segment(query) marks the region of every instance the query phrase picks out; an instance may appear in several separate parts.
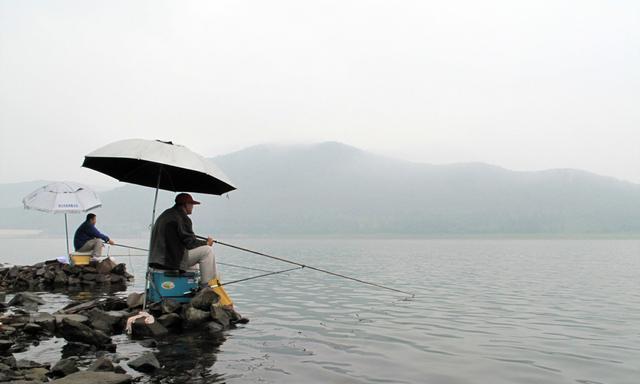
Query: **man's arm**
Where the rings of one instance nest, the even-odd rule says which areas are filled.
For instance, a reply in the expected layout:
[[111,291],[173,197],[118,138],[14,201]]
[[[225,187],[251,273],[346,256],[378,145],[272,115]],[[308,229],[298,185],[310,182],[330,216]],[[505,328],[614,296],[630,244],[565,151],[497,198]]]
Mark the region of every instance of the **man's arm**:
[[91,225],[90,228],[90,235],[96,238],[100,238],[101,239],[105,242],[112,244],[113,243],[108,236],[107,236],[99,231],[95,226]]
[[194,232],[193,232],[191,219],[187,219],[182,221],[178,226],[178,235],[180,239],[185,246],[186,249],[193,249],[203,245],[207,245],[207,241],[197,239]]

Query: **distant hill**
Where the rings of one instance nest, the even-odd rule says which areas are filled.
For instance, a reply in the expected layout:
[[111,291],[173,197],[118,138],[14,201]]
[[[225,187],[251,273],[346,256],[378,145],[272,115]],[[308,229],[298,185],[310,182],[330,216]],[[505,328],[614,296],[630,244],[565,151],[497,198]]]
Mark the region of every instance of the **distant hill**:
[[[601,176],[578,170],[560,169],[536,172],[517,172],[481,163],[442,165],[421,164],[383,157],[339,143],[329,142],[314,145],[300,146],[260,145],[212,159],[234,182],[238,189],[223,197],[196,195],[204,204],[196,208],[193,219],[199,232],[218,234],[275,235],[486,235],[503,234],[507,235],[536,234],[541,235],[640,234],[640,185]],[[151,217],[153,190],[148,188],[126,186],[101,193],[104,207],[98,210],[99,228],[114,234],[142,234],[147,230]],[[32,212],[28,215],[18,206],[22,196],[16,196],[17,208],[0,207],[0,228],[36,228],[45,214]],[[157,215],[171,204],[173,193],[161,192]],[[49,219],[42,221],[48,231],[59,231],[59,219],[54,222]],[[0,186],[0,196],[7,196],[7,184]],[[74,218],[74,227],[81,219],[80,215]]]

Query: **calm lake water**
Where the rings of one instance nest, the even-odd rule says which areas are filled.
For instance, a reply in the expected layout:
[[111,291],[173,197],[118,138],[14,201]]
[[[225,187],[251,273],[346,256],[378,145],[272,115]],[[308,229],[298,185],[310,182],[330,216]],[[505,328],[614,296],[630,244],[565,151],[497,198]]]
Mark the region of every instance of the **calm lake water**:
[[[184,372],[190,372],[189,382],[266,383],[621,383],[636,384],[640,382],[640,240],[463,240],[287,239],[226,239],[228,242],[415,293],[413,298],[308,270],[302,270],[232,285],[227,288],[239,311],[252,320],[248,325],[228,332],[218,340],[194,335],[162,343],[153,351],[179,383]],[[56,249],[64,250],[63,239],[0,239],[2,263],[30,264],[56,256]],[[290,266],[216,245],[218,261],[268,270],[286,269]],[[53,362],[61,359],[64,339],[51,339],[18,356]],[[137,277],[129,291],[143,291],[144,257],[117,256]],[[146,349],[123,336],[116,338],[120,355],[133,356]],[[261,273],[221,264],[224,282]],[[66,295],[47,293],[48,303],[44,310],[56,310],[71,299]],[[122,243],[146,248],[146,241],[121,239]],[[112,254],[128,255],[122,248],[112,248]]]

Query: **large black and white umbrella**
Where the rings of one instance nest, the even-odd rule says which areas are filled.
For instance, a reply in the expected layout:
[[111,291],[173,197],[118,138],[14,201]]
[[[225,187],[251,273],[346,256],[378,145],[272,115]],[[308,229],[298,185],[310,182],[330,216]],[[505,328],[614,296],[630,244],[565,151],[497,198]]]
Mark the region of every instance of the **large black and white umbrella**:
[[111,143],[92,152],[86,156],[82,166],[95,170],[115,178],[120,181],[138,185],[156,188],[152,218],[152,225],[155,215],[158,189],[180,192],[189,192],[219,195],[229,192],[235,189],[228,177],[217,167],[207,159],[193,152],[184,146],[158,140],[128,139]]
[[177,192],[178,191],[220,195],[235,189],[225,174],[208,160],[183,146],[157,140],[128,139],[109,144],[94,151],[87,155],[82,165],[113,177],[120,181],[150,187]]

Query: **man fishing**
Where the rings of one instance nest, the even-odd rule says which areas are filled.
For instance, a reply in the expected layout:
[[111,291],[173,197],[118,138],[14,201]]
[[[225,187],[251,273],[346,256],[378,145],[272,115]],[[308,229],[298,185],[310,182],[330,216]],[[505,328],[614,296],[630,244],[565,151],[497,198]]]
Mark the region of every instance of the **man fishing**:
[[100,257],[102,252],[103,244],[105,242],[111,245],[116,243],[106,235],[101,233],[95,226],[97,222],[97,215],[90,213],[86,215],[86,219],[77,229],[74,235],[74,247],[77,252],[86,252],[91,251],[93,257]]
[[181,193],[176,196],[174,206],[164,211],[158,218],[153,227],[151,238],[151,251],[149,263],[150,267],[172,270],[186,270],[198,264],[201,276],[201,286],[206,287],[216,276],[217,272],[214,253],[212,248],[213,240],[210,236],[205,240],[198,240],[192,229],[192,222],[188,215],[192,214],[194,205],[201,203],[194,200],[190,194]]

